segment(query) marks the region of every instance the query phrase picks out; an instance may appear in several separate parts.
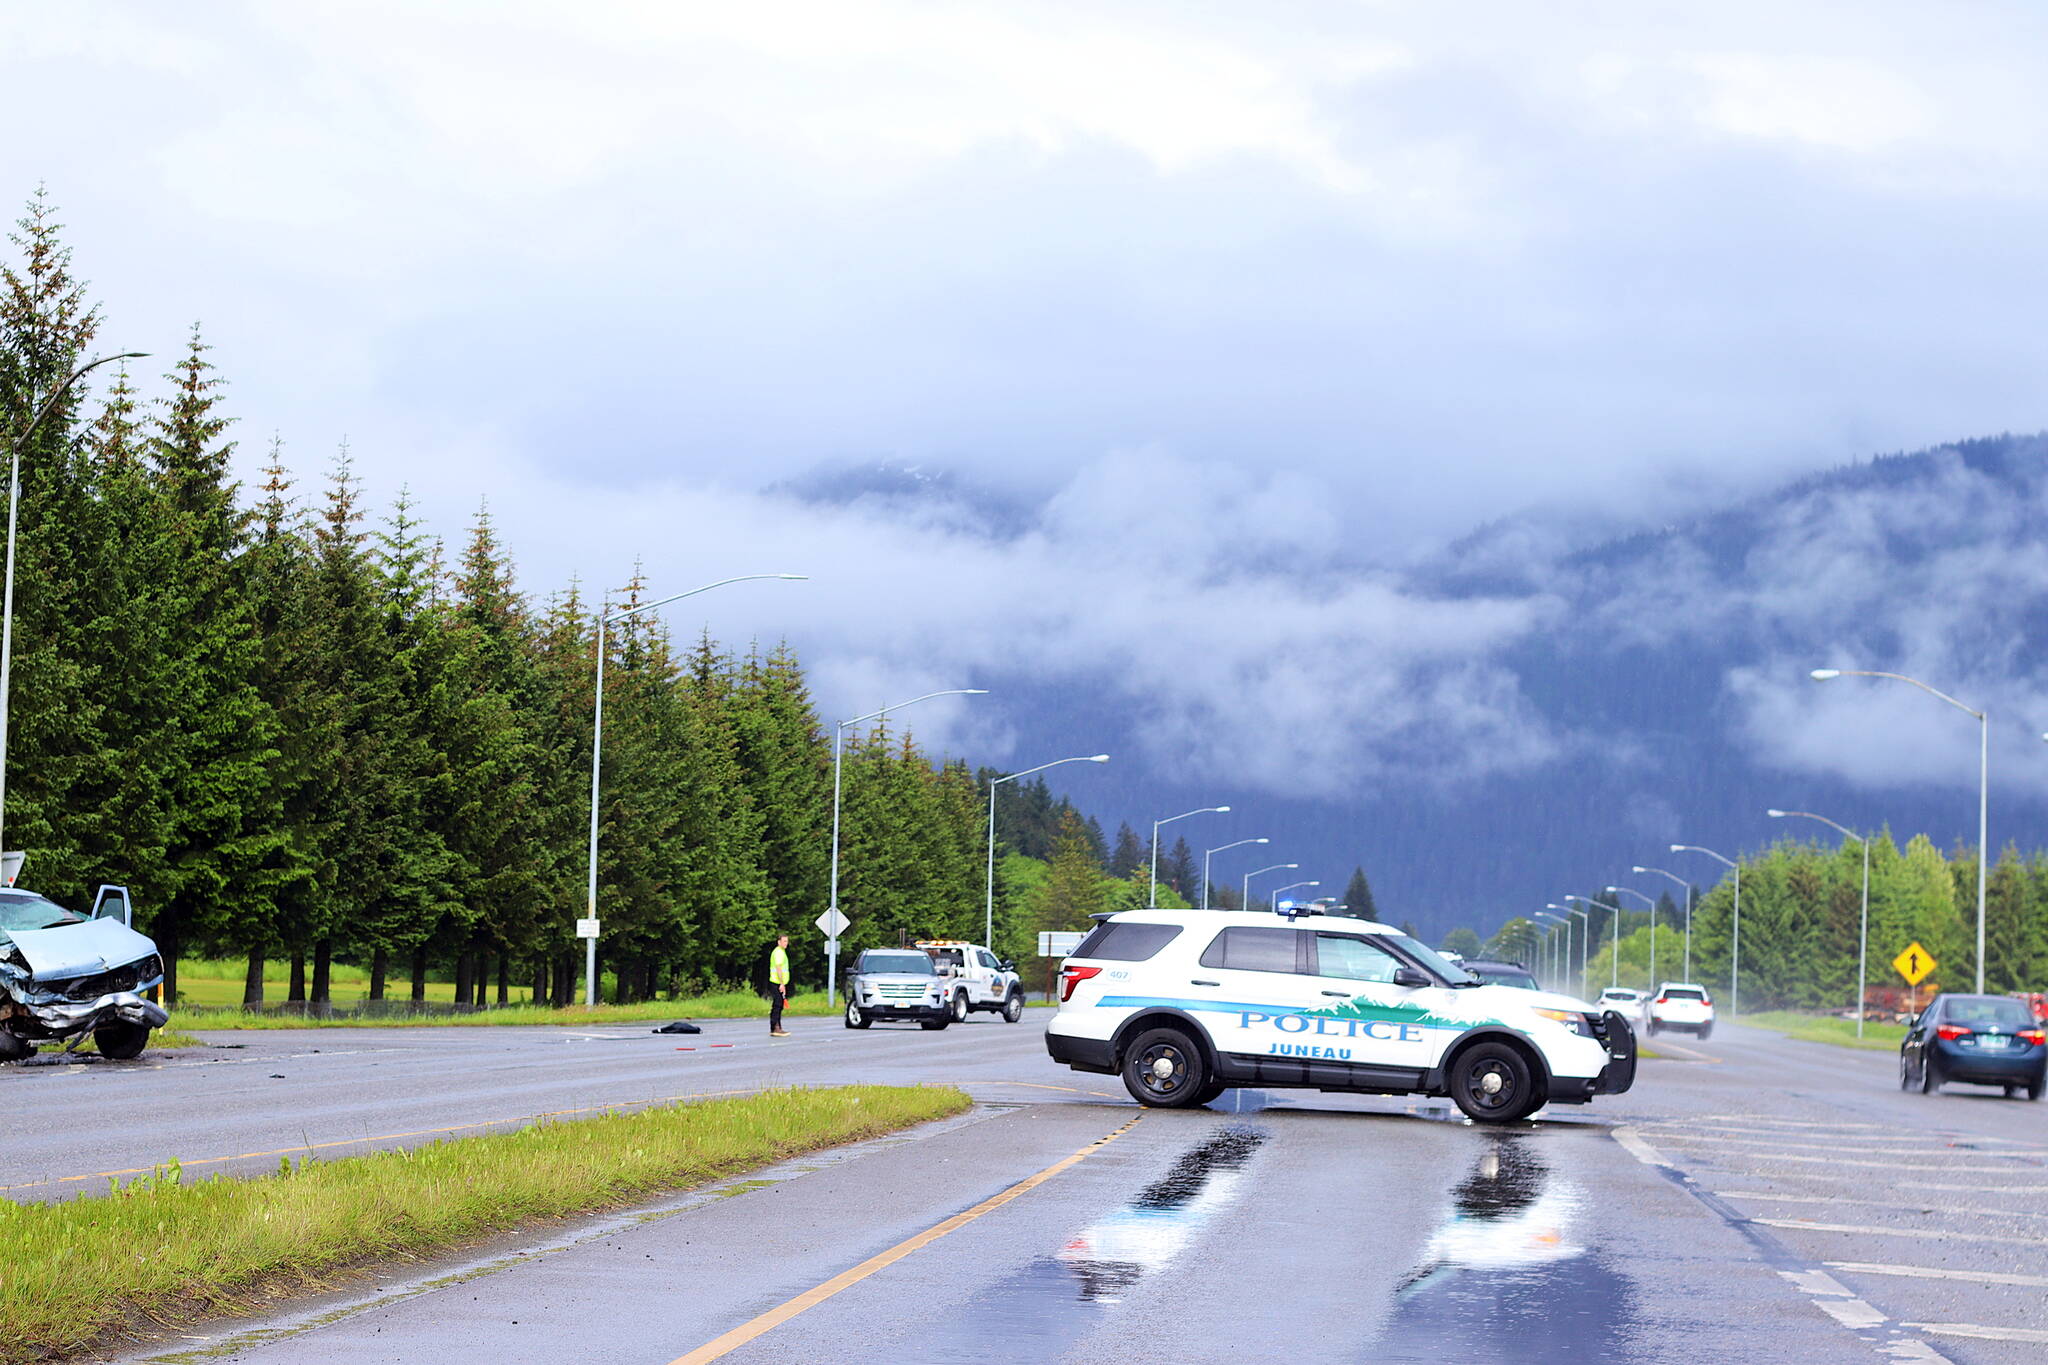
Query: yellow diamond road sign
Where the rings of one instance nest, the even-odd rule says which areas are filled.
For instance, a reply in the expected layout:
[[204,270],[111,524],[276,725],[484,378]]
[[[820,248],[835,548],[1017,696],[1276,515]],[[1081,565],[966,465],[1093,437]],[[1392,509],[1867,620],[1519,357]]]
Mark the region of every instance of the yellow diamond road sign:
[[1938,964],[1917,941],[1910,945],[1893,960],[1893,966],[1910,985],[1917,986]]

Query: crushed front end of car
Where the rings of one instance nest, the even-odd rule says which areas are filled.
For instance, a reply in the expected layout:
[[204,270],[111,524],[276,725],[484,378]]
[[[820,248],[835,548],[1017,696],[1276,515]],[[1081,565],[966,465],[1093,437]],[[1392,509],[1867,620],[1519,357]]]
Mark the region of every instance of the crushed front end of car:
[[150,1031],[167,1023],[167,1011],[141,994],[163,981],[162,959],[153,940],[114,919],[90,919],[35,929],[16,928],[0,931],[0,1062],[31,1056],[39,1043],[78,1042],[91,1033],[103,1055],[129,1058],[141,1052]]

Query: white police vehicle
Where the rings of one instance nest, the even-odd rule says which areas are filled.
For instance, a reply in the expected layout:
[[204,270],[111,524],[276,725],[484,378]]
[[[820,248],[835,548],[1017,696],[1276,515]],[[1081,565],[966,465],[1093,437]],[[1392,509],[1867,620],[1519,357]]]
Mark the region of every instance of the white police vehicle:
[[1384,924],[1334,917],[1283,903],[1279,914],[1143,909],[1104,917],[1061,967],[1061,1002],[1045,1036],[1050,1057],[1079,1071],[1121,1075],[1134,1099],[1154,1107],[1206,1105],[1234,1086],[1448,1096],[1473,1120],[1509,1123],[1551,1103],[1578,1103],[1631,1088],[1637,1063],[1634,1032],[1618,1013],[1595,1014],[1571,997],[1483,983],[1424,945]]

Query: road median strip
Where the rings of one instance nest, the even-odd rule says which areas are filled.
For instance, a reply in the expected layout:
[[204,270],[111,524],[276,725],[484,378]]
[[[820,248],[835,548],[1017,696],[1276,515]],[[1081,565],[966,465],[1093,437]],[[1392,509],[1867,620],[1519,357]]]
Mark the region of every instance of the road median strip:
[[380,1261],[429,1255],[541,1220],[586,1213],[961,1112],[970,1100],[951,1087],[854,1086],[779,1091],[558,1122],[326,1162],[281,1160],[277,1176],[250,1180],[215,1177],[188,1184],[175,1164],[104,1194],[52,1203],[0,1203],[0,1242],[11,1249],[0,1265],[0,1362],[30,1361],[81,1349],[135,1327],[149,1329],[264,1303]]

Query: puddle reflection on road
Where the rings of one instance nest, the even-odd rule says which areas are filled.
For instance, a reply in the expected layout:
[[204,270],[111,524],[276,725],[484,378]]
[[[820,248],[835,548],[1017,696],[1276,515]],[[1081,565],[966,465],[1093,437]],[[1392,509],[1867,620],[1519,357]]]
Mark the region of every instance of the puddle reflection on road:
[[1380,1338],[1361,1359],[1496,1362],[1583,1361],[1618,1358],[1627,1343],[1633,1285],[1583,1242],[1585,1198],[1579,1188],[1549,1170],[1526,1139],[1514,1134],[1494,1134],[1466,1177],[1453,1191],[1453,1202],[1415,1267],[1396,1293],[1394,1309]]
[[1141,1281],[1172,1263],[1216,1213],[1238,1197],[1244,1166],[1265,1140],[1263,1133],[1234,1126],[1213,1135],[1185,1153],[1164,1176],[1143,1188],[1129,1202],[1077,1232],[1054,1255],[1040,1257],[977,1301],[977,1320],[995,1331],[1000,1353],[984,1357],[969,1352],[963,1359],[1049,1359],[1099,1325],[1102,1311],[1121,1302]]

